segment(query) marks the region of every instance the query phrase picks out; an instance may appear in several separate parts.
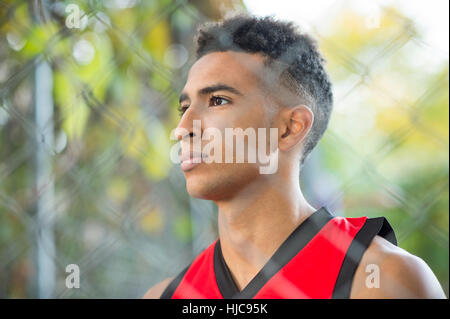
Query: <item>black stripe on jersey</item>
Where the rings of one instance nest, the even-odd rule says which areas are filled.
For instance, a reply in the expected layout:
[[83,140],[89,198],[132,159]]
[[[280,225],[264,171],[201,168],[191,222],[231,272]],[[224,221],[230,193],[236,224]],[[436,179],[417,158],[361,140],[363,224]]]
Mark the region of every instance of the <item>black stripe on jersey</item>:
[[163,292],[160,297],[160,299],[171,299],[176,289],[180,283],[192,263],[191,263],[174,278],[166,288]]
[[378,235],[391,242],[392,244],[397,245],[397,240],[394,232],[391,226],[384,217],[379,217],[367,219],[365,223],[354,238],[344,258],[335,286],[332,296],[333,299],[345,299],[350,298],[351,288],[354,275],[364,253],[375,236]]

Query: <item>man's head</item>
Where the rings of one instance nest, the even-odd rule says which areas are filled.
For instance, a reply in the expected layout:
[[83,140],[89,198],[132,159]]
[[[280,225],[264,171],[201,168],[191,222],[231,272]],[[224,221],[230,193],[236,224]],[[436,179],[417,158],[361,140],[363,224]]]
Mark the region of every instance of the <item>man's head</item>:
[[[180,107],[183,114],[178,127],[186,130],[190,133],[179,137],[183,142],[190,141],[194,135],[193,128],[193,120],[201,120],[201,131],[213,127],[224,133],[226,128],[254,129],[257,133],[259,128],[267,128],[267,154],[274,151],[269,148],[269,128],[278,128],[279,165],[284,169],[280,173],[287,172],[300,167],[308,155],[320,139],[327,127],[332,107],[331,83],[323,66],[323,60],[314,41],[307,35],[298,31],[291,22],[281,22],[269,17],[260,18],[243,15],[239,15],[217,23],[206,24],[199,29],[197,37],[197,60],[191,68],[180,99]],[[232,196],[249,184],[264,177],[258,171],[262,163],[228,163],[199,164],[190,170],[185,170],[188,190],[192,196],[215,200]]]

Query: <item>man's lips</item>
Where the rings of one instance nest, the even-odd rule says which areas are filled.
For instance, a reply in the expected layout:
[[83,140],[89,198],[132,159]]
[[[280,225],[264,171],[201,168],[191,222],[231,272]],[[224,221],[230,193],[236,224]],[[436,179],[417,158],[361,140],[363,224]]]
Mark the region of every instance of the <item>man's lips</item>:
[[189,171],[202,162],[202,158],[206,158],[207,156],[208,155],[204,154],[198,152],[192,152],[194,151],[189,152],[181,153],[180,158],[181,169],[184,171]]

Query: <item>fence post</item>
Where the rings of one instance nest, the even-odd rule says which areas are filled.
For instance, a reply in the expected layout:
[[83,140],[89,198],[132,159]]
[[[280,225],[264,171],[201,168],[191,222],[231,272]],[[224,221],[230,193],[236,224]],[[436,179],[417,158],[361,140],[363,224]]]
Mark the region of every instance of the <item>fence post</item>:
[[[52,172],[51,155],[53,151],[54,140],[53,109],[53,77],[52,70],[48,62],[43,57],[39,56],[35,61],[35,66],[33,80],[33,105],[34,121],[36,129],[34,136],[35,153],[33,158],[35,171],[34,188],[36,192],[35,214],[36,230],[34,234],[35,238],[35,254],[36,278],[37,292],[38,298],[52,298],[55,284],[55,266],[54,262],[55,248],[53,228],[54,204],[54,183]],[[45,3],[38,1],[34,2],[33,13],[34,22],[39,23],[42,21],[42,15],[45,15]]]

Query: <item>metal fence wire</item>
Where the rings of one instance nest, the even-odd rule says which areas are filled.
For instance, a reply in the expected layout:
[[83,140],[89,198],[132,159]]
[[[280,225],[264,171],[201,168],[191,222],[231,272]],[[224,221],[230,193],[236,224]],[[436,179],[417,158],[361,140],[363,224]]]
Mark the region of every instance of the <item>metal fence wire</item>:
[[[216,238],[217,210],[211,202],[193,199],[187,194],[181,169],[169,161],[169,133],[179,120],[176,105],[190,66],[195,60],[193,36],[199,23],[220,18],[229,12],[246,11],[245,3],[240,1],[134,0],[82,1],[9,0],[0,2],[0,298],[85,298],[140,297],[155,283],[182,270],[191,259]],[[302,169],[300,182],[309,202],[316,206],[327,205],[333,213],[346,216],[386,216],[395,229],[401,247],[422,258],[430,265],[448,294],[448,54],[427,43],[415,21],[397,9],[380,4],[369,14],[351,10],[346,1],[338,1],[323,10],[323,25],[301,25],[318,40],[334,85],[335,103],[330,126]],[[68,265],[76,264],[80,271],[80,288],[71,288],[66,285]]]

